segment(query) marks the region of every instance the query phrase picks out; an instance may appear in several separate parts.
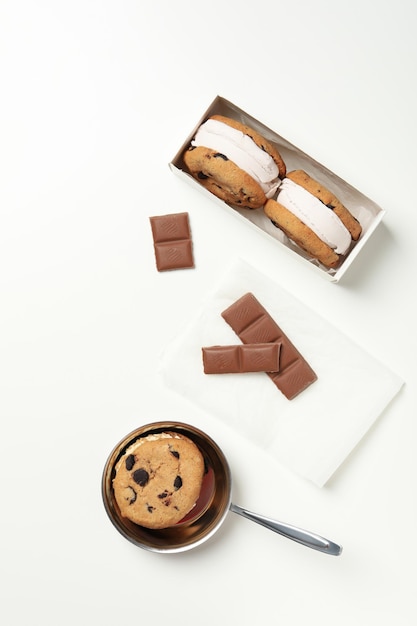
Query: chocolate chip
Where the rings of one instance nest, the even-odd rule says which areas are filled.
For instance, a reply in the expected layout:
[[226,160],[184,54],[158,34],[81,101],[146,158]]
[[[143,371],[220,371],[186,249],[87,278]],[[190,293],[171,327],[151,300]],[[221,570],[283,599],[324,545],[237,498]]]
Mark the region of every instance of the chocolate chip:
[[126,468],[129,472],[132,469],[135,463],[135,458],[133,454],[131,454],[126,458],[125,462]]
[[180,456],[179,452],[175,450],[170,448],[170,452],[175,458],[179,459],[180,457]]
[[204,174],[204,173],[200,171],[197,176],[199,179],[204,180],[209,178],[210,177]]
[[132,487],[128,486],[125,491],[125,498],[129,505],[133,504],[136,500],[137,496],[136,492]]
[[183,483],[182,480],[181,476],[177,475],[174,481],[174,488],[175,490],[179,490],[182,486]]
[[169,493],[166,489],[165,491],[159,494],[158,493],[158,498],[162,500],[163,500],[163,505],[167,507],[170,506],[171,502],[171,497],[172,493]]
[[228,161],[229,160],[227,156],[221,153],[215,153],[214,156],[216,158],[220,158],[226,161]]
[[133,471],[132,477],[135,482],[140,486],[143,487],[148,483],[149,479],[149,475],[147,471],[143,468],[141,468],[137,470],[136,469],[134,473]]
[[149,513],[153,513],[154,509],[154,507],[150,505],[147,505],[147,509]]

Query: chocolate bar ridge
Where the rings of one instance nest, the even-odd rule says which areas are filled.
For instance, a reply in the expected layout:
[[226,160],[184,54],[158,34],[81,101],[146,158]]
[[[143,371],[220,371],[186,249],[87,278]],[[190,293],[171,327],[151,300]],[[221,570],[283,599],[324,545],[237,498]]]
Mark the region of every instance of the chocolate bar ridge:
[[217,374],[238,373],[261,372],[275,372],[279,371],[280,349],[282,344],[278,343],[257,343],[253,344],[227,345],[204,347],[202,349],[203,365],[205,374]]
[[244,344],[253,343],[262,343],[281,342],[280,361],[280,367],[279,372],[267,373],[279,390],[285,395],[287,399],[291,400],[317,380],[317,376],[305,359],[267,311],[250,291],[228,307],[221,315],[239,337]]

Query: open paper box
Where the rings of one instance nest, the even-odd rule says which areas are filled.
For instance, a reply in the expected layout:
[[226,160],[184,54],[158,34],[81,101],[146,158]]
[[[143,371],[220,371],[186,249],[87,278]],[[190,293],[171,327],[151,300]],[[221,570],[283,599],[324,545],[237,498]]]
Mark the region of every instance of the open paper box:
[[[337,283],[363,247],[382,219],[385,211],[371,200],[332,172],[257,120],[224,98],[217,96],[189,135],[180,149],[169,165],[173,171],[215,201],[219,203],[235,214],[237,218],[244,221],[251,227],[261,232],[267,237],[275,239],[282,248],[288,251],[294,258],[298,258],[311,267],[320,272],[322,276]],[[195,179],[186,170],[182,156],[189,146],[199,126],[209,117],[215,114],[221,114],[235,119],[252,127],[277,147],[287,166],[287,172],[296,169],[303,169],[314,178],[316,178],[331,190],[359,221],[362,227],[362,234],[358,242],[353,245],[349,253],[336,269],[328,269],[315,260],[311,260],[299,247],[294,244],[277,228],[273,225],[262,209],[253,210],[233,207],[222,201],[208,191]]]

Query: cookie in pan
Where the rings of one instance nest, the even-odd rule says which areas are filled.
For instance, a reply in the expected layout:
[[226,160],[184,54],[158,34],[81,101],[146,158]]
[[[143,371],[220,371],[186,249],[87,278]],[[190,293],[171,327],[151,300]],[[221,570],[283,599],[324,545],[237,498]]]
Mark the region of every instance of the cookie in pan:
[[295,170],[288,173],[279,188],[276,200],[268,199],[264,207],[265,213],[275,226],[279,228],[296,244],[308,254],[328,268],[335,268],[349,251],[353,242],[358,240],[362,231],[360,223],[332,192],[319,182],[311,177],[304,170]]
[[231,118],[219,115],[214,115],[204,122],[199,128],[184,156],[184,162],[191,175],[216,196],[231,205],[255,209],[262,207],[267,199],[274,195],[286,173],[286,165],[277,149],[261,135],[249,126]]
[[204,459],[198,447],[191,439],[175,432],[166,432],[149,435],[139,439],[130,446],[117,464],[115,476],[113,480],[113,491],[122,516],[141,526],[152,529],[160,529],[173,526],[186,516],[194,506],[200,493],[204,471]]

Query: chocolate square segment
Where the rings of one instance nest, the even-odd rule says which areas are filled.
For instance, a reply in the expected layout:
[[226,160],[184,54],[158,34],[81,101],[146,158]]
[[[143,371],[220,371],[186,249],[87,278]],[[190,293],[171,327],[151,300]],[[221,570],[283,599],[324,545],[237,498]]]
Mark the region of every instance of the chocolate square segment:
[[188,212],[149,217],[151,226],[153,239],[156,264],[158,271],[192,268],[194,267],[193,251],[191,233]]
[[203,347],[202,351],[204,371],[207,374],[241,373],[256,372],[278,372],[280,365],[280,343],[258,343],[256,344],[236,345]]
[[305,359],[266,310],[255,297],[252,293],[247,293],[225,310],[221,315],[239,337],[244,344],[252,343],[275,342],[281,342],[280,361],[279,372],[267,373],[271,380],[286,397],[291,400],[317,380],[317,376]]

